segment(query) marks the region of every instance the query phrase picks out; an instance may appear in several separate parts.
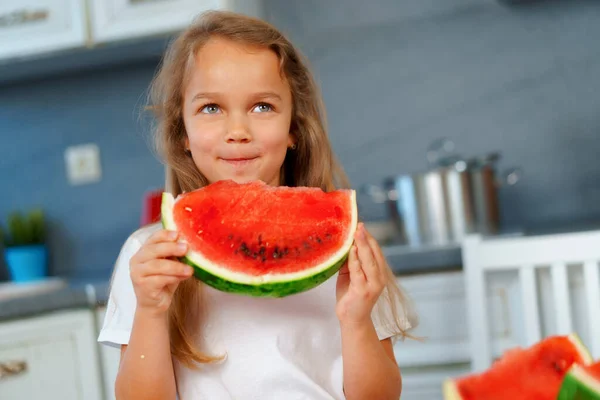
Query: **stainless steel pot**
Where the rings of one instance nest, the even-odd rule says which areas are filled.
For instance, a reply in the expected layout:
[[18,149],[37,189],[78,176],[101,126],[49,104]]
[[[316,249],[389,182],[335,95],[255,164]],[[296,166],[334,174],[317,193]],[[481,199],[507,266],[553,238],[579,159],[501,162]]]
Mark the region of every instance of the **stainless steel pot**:
[[362,189],[377,203],[386,203],[389,216],[396,225],[401,242],[414,246],[431,245],[445,245],[459,242],[469,233],[493,234],[499,232],[500,208],[498,204],[498,190],[503,184],[513,185],[519,180],[520,170],[513,168],[504,174],[504,180],[497,177],[496,164],[500,157],[497,152],[488,155],[467,160],[454,156],[441,159],[432,157],[429,151],[428,156],[433,165],[428,171],[412,174],[392,176],[385,179],[382,186],[367,185]]
[[507,170],[499,177],[496,171],[495,165],[501,156],[497,153],[493,153],[481,158],[475,158],[469,161],[469,168],[472,187],[472,196],[474,205],[475,219],[475,227],[474,231],[484,234],[489,235],[498,233],[500,226],[501,208],[499,204],[498,190],[503,186],[511,186],[515,184],[520,180],[522,173],[519,168],[512,168]]
[[404,241],[413,245],[435,244],[440,245],[446,243],[450,240],[449,220],[448,208],[446,203],[445,188],[446,184],[444,176],[434,171],[409,175],[404,175],[388,178],[384,183],[387,199],[388,210]]

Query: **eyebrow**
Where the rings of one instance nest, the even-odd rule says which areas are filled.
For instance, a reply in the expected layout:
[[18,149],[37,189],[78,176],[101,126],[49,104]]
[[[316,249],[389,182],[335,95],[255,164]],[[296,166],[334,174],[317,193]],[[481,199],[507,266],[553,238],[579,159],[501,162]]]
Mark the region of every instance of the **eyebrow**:
[[[219,97],[220,93],[214,92],[198,92],[191,100],[191,104],[198,100]],[[274,92],[269,91],[265,92],[260,92],[253,95],[254,98],[259,99],[267,99],[269,98],[276,99],[280,101],[282,100],[281,96]]]

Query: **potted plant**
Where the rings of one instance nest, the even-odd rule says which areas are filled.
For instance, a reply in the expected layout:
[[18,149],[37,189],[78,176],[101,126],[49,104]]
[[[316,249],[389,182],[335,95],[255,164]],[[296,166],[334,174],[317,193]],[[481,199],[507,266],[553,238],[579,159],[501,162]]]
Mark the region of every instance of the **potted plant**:
[[4,240],[5,251],[5,255],[9,273],[12,281],[17,282],[25,282],[32,281],[44,278],[47,273],[47,249],[45,241],[46,235],[45,218],[42,210],[36,208],[25,215],[19,212],[14,212],[9,215],[7,223],[7,235],[0,228],[0,240]]

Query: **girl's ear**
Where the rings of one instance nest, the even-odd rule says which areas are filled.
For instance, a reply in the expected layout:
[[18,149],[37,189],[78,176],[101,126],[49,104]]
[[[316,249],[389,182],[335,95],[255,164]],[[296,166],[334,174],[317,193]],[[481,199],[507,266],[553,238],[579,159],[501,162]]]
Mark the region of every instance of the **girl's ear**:
[[296,145],[297,141],[296,135],[294,133],[290,132],[288,136],[288,148],[294,148],[298,145]]

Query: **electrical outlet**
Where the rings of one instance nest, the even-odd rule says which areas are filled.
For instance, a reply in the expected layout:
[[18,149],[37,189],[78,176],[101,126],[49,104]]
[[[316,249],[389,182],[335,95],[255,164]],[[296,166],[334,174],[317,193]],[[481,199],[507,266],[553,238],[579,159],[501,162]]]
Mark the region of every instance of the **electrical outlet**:
[[90,143],[92,144],[87,144],[68,147],[65,151],[65,160],[68,180],[71,185],[77,185],[93,183],[100,181],[102,175],[100,162],[99,149],[96,144]]

